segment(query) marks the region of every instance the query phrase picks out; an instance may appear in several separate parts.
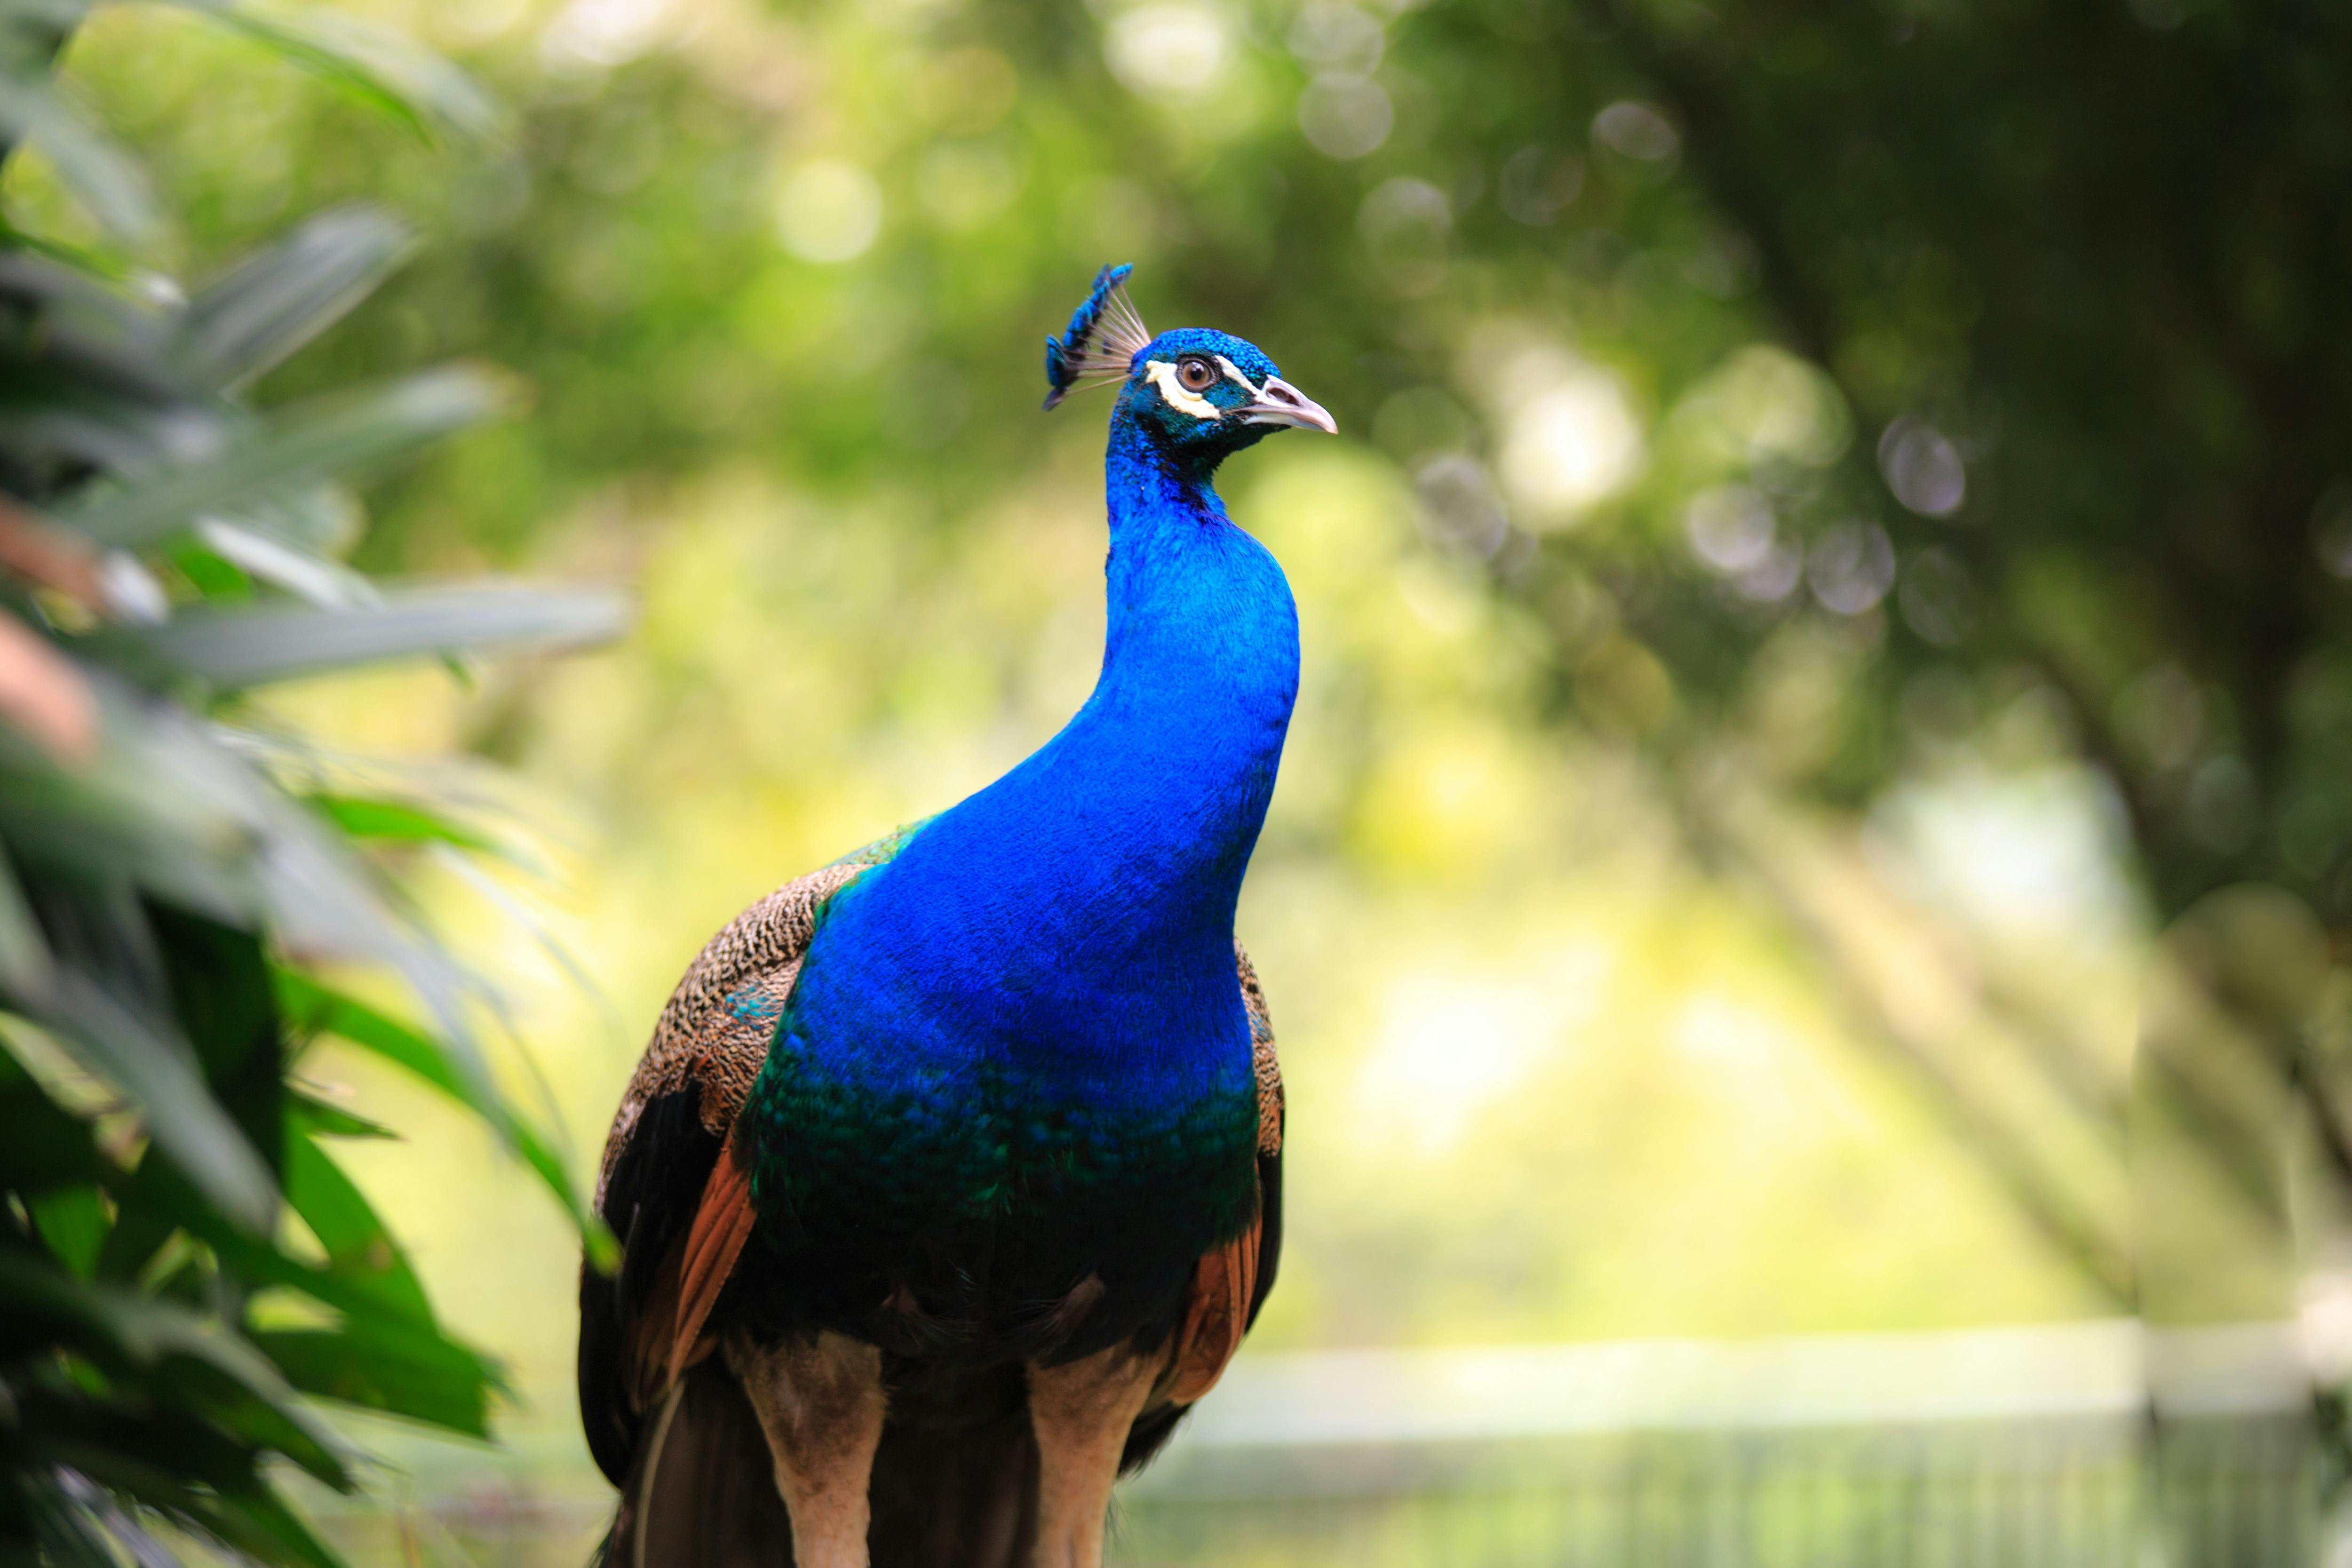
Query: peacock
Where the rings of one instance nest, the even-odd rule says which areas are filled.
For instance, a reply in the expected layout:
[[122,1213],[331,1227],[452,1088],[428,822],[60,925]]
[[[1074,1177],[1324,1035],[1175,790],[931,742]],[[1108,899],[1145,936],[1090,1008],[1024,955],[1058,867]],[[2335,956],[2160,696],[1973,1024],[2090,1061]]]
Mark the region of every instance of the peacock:
[[1057,735],[997,781],[950,808],[781,888],[737,916],[697,955],[660,1015],[606,1141],[596,1204],[622,1247],[615,1272],[582,1267],[578,1384],[589,1448],[622,1495],[601,1560],[611,1568],[1098,1568],[1114,1479],[1150,1457],[1220,1376],[1273,1286],[1280,1244],[1284,1097],[1264,995],[1234,932],[1236,900],[1275,784],[1299,679],[1296,606],[1272,553],[1230,521],[1212,482],[1223,458],[1286,426],[1337,433],[1332,416],[1282,379],[1258,347],[1216,330],[1147,331],[1110,266],[1045,350],[1049,410],[1081,385],[1117,383],[1105,464],[1109,540],[1105,656],[1093,694]]

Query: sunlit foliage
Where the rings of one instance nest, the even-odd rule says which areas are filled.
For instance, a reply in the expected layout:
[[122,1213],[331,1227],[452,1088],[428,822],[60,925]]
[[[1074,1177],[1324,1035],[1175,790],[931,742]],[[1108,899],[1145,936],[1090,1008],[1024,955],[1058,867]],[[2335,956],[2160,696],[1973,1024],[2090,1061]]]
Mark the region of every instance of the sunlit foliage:
[[[918,1],[762,8],[735,0],[386,3],[378,14],[460,55],[511,109],[502,139],[428,146],[167,15],[107,14],[79,42],[67,75],[150,153],[192,270],[321,204],[388,188],[428,235],[419,260],[263,397],[465,353],[512,370],[529,409],[383,486],[362,562],[416,570],[510,563],[642,583],[644,631],[620,654],[453,692],[425,677],[280,699],[358,745],[488,752],[581,809],[557,882],[501,883],[499,899],[540,899],[607,1001],[585,1005],[558,968],[524,1012],[569,1122],[592,1143],[654,1006],[701,936],[766,887],[984,781],[1045,735],[1085,693],[1097,646],[1098,404],[1039,416],[1038,346],[1098,263],[1129,259],[1146,317],[1243,331],[1341,420],[1342,449],[1274,441],[1229,476],[1233,509],[1281,554],[1302,602],[1308,685],[1243,925],[1268,978],[1297,1105],[1298,1235],[1266,1336],[1317,1343],[1955,1322],[2117,1310],[2134,1299],[2123,1140],[2135,990],[2149,932],[2224,882],[2270,878],[2336,917],[2342,844],[2342,502],[2338,160],[2321,20],[2159,0],[2084,15],[1890,5],[1811,21],[1765,5]],[[562,1426],[562,1239],[483,1250],[444,1212],[479,1175],[406,1155],[364,1173],[436,1245],[428,1261]],[[425,900],[476,942],[539,949],[479,889],[427,878]],[[32,163],[5,191],[16,221],[82,222]]]

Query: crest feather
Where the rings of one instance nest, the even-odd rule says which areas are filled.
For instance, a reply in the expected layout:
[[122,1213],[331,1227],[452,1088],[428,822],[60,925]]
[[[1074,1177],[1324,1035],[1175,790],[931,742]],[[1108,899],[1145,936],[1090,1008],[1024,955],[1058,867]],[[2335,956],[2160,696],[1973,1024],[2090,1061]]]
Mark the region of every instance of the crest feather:
[[1072,390],[1083,385],[1126,377],[1134,354],[1150,342],[1150,334],[1123,289],[1124,280],[1132,269],[1132,263],[1101,268],[1086,300],[1074,311],[1064,336],[1046,340],[1045,367],[1050,391],[1043,407],[1051,410]]

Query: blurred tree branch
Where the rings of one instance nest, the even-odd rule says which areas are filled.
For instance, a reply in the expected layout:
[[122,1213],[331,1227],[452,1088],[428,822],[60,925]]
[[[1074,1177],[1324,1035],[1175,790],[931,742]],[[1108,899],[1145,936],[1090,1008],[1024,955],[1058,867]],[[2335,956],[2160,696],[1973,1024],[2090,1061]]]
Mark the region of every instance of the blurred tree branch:
[[1951,933],[1932,931],[1847,848],[1797,812],[1726,777],[1732,769],[1717,768],[1711,786],[1678,790],[1684,827],[1712,859],[1750,885],[1820,967],[1858,1040],[1873,1043],[1916,1078],[1928,1107],[1979,1159],[2022,1215],[2100,1295],[2128,1310],[2137,1295],[2124,1194],[2119,1089],[2100,1088],[2095,1109],[2084,1103],[2083,1084],[2091,1068],[2062,1037],[2021,1026],[1992,1005],[1981,978],[1953,961]]

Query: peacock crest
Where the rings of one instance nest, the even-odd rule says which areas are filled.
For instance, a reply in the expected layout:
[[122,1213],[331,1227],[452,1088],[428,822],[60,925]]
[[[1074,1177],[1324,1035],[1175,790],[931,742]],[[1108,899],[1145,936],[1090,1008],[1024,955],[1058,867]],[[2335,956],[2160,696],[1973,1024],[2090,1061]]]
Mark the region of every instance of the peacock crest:
[[1122,287],[1133,264],[1102,267],[1086,300],[1075,310],[1063,337],[1048,336],[1045,357],[1050,392],[1043,406],[1049,411],[1077,387],[1124,378],[1129,374],[1134,355],[1151,342],[1151,335]]

